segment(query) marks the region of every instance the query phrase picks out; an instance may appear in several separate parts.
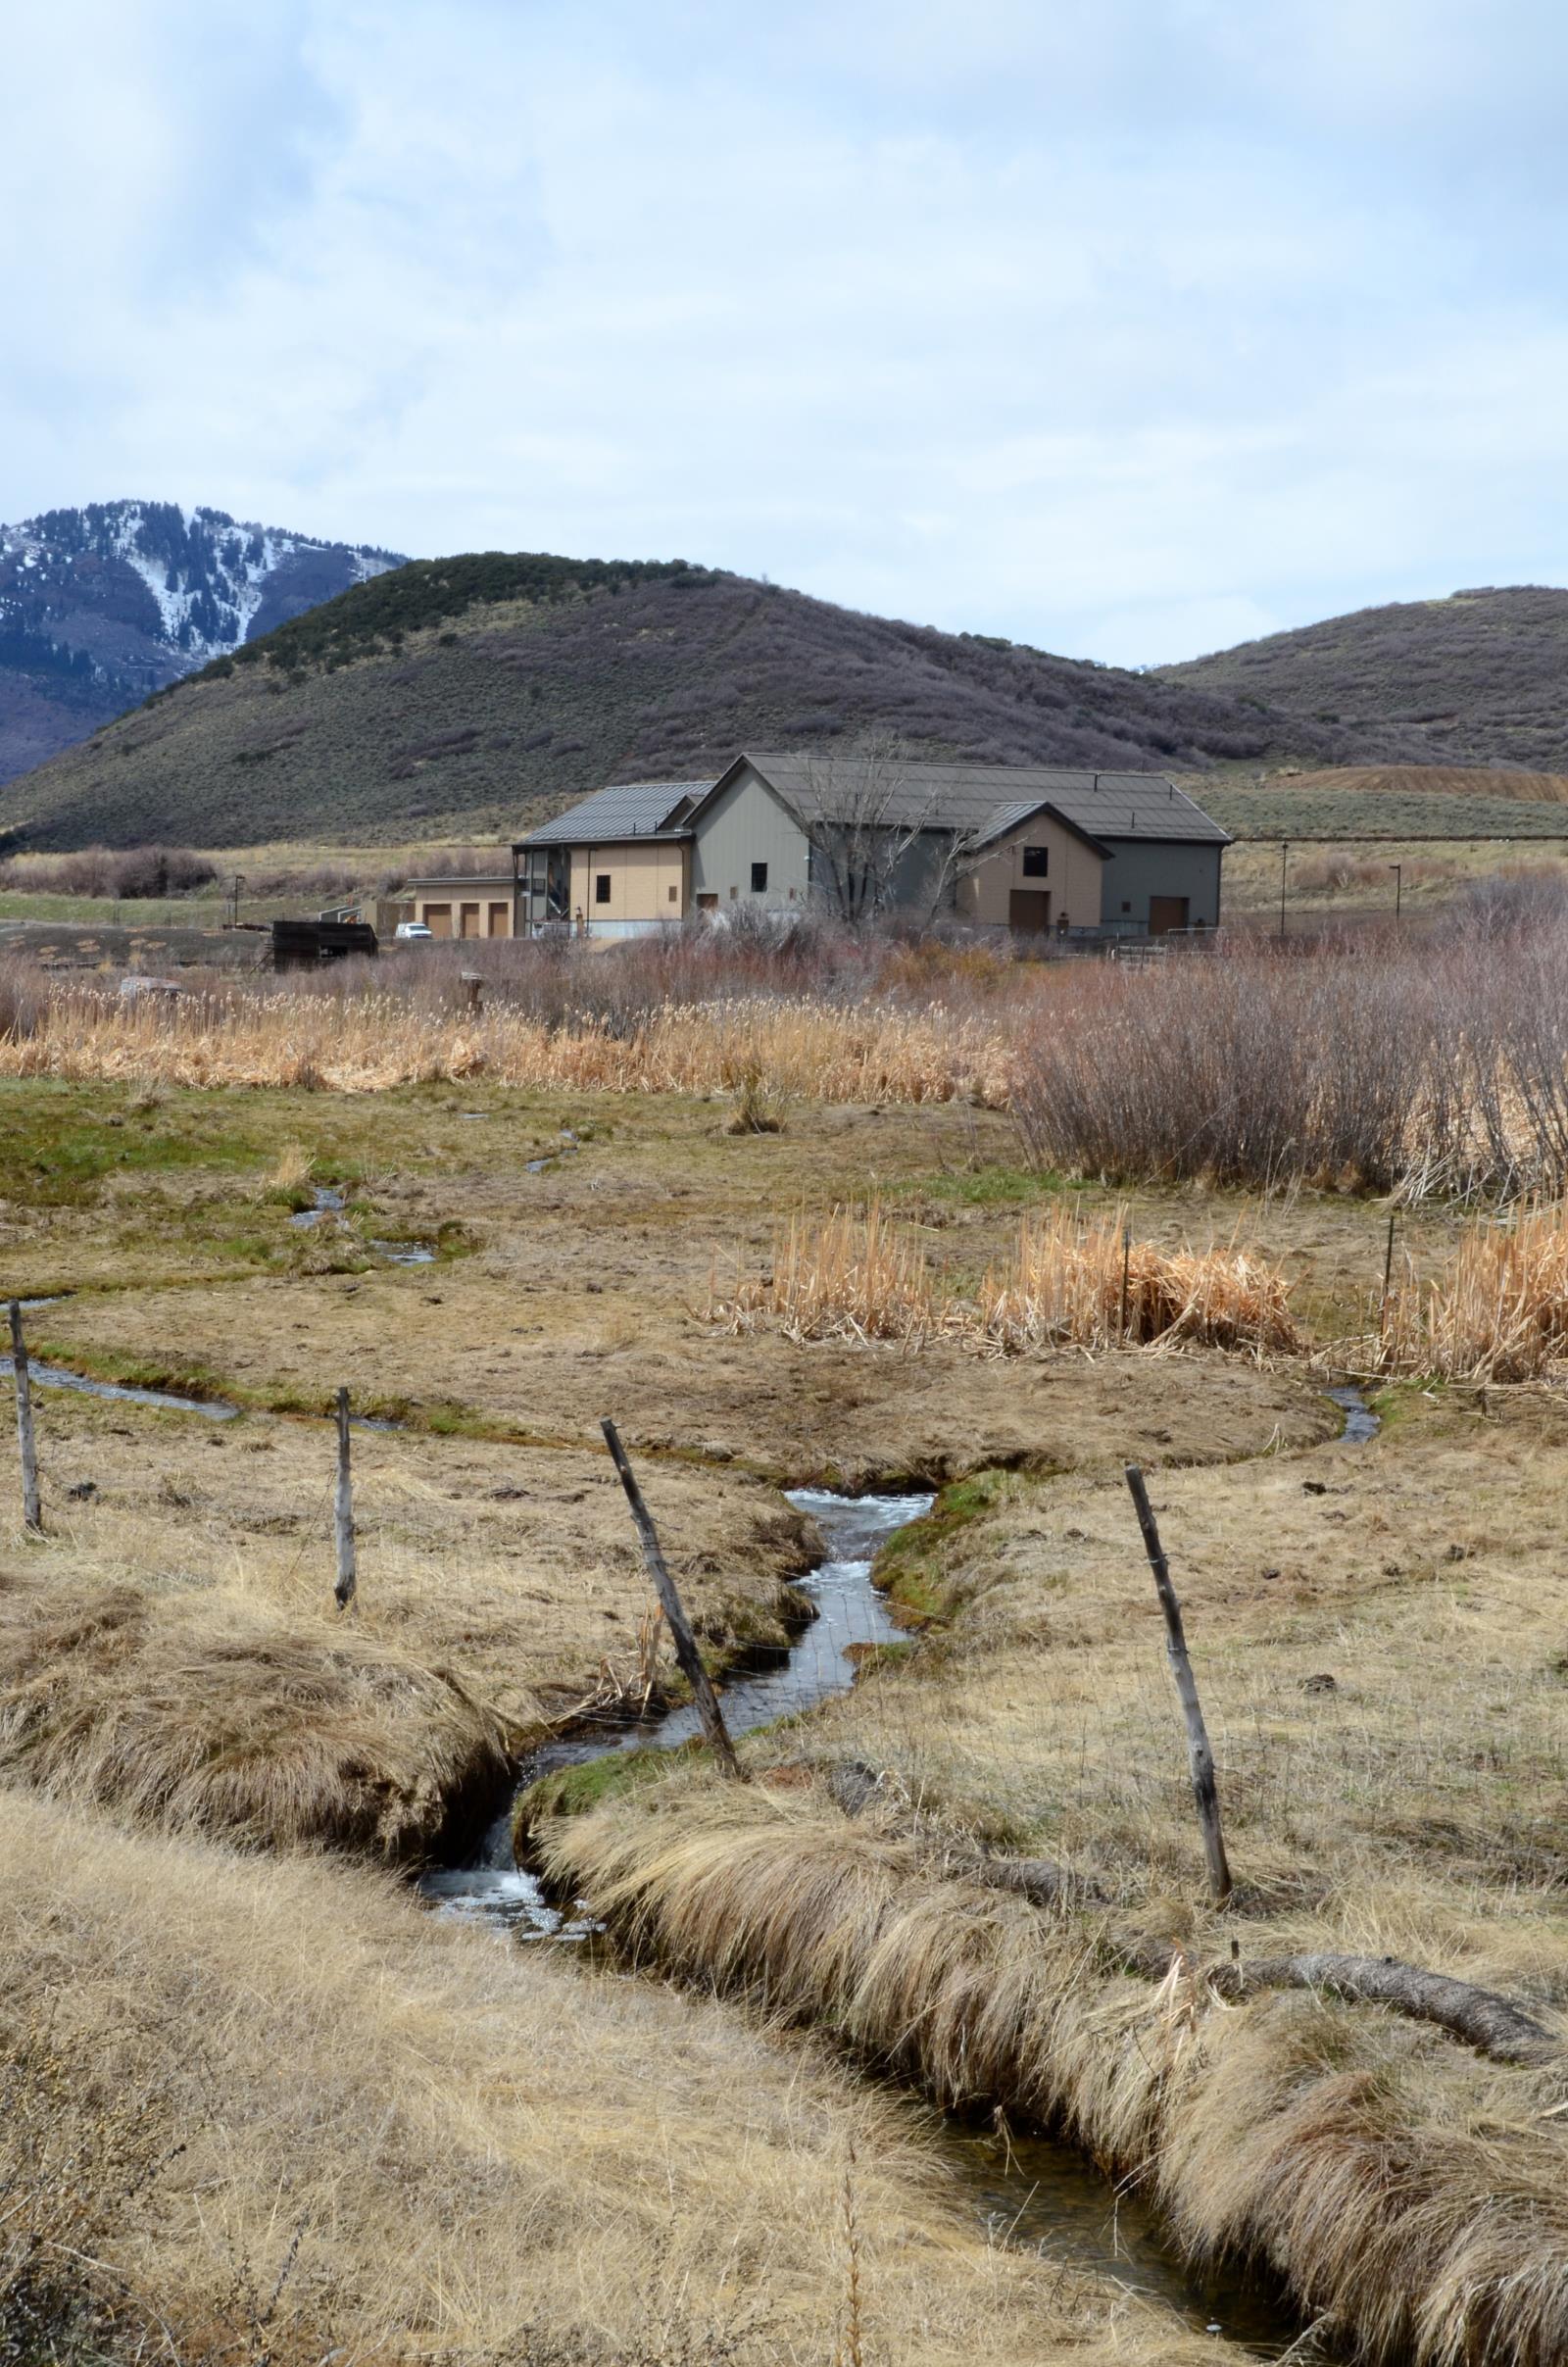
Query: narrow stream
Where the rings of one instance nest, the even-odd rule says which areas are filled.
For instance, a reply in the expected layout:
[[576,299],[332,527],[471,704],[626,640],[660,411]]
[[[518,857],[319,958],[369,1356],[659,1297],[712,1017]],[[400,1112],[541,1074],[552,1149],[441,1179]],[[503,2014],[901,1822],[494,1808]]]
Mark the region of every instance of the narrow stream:
[[[1298,2332],[1282,2305],[1232,2274],[1193,2269],[1163,2241],[1154,2219],[1136,2194],[1113,2184],[1073,2147],[1044,2138],[1002,2140],[934,2115],[938,2152],[981,2220],[998,2240],[1023,2245],[1164,2302],[1191,2324],[1274,2359],[1289,2348]],[[873,1556],[890,1536],[930,1510],[932,1496],[842,1498],[820,1490],[795,1490],[787,1500],[814,1519],[828,1548],[827,1557],[801,1583],[815,1612],[781,1667],[739,1679],[721,1691],[726,1722],[737,1736],[804,1710],[854,1686],[857,1649],[902,1638],[872,1578]],[[514,1860],[510,1803],[470,1864],[426,1873],[419,1889],[439,1911],[506,1930],[521,1941],[563,1944],[588,1940],[598,1928],[586,1910],[552,1906],[533,1875]],[[696,1710],[684,1705],[654,1719],[580,1732],[545,1746],[519,1769],[519,1790],[547,1771],[625,1750],[678,1747],[697,1732]],[[1327,1392],[1346,1412],[1342,1443],[1364,1444],[1380,1426],[1358,1390],[1345,1386]]]
[[[1235,2278],[1194,2272],[1169,2248],[1140,2199],[1110,2183],[1073,2148],[1040,2138],[999,2140],[934,2115],[938,2150],[984,2224],[996,2235],[1161,2300],[1206,2332],[1226,2335],[1269,2358],[1282,2354],[1294,2337],[1281,2309]],[[814,1519],[829,1550],[823,1561],[800,1583],[812,1607],[811,1619],[780,1664],[732,1681],[721,1693],[726,1720],[737,1736],[809,1709],[855,1683],[858,1649],[902,1640],[871,1573],[876,1551],[894,1534],[931,1509],[931,1495],[849,1498],[808,1489],[789,1492],[788,1502]],[[548,1903],[535,1877],[513,1858],[510,1803],[470,1864],[426,1873],[419,1890],[438,1911],[487,1923],[524,1940],[560,1944],[585,1940],[598,1928],[585,1911],[564,1912]],[[609,1721],[543,1746],[518,1771],[519,1789],[551,1769],[628,1750],[678,1748],[698,1730],[695,1709],[683,1705],[645,1722]],[[240,1410],[232,1405],[107,1382],[32,1361],[31,1376],[38,1386],[227,1420]],[[1325,1392],[1346,1413],[1341,1443],[1364,1445],[1380,1425],[1358,1389],[1340,1385]],[[331,1213],[327,1200],[304,1220]],[[0,1375],[11,1375],[11,1358],[0,1356]],[[394,1254],[410,1245],[381,1245]]]

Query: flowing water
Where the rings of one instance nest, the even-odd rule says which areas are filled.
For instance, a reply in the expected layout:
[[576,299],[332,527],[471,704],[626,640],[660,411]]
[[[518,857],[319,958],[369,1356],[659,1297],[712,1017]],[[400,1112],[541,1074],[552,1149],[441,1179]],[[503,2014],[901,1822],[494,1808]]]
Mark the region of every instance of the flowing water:
[[[1231,2276],[1207,2277],[1184,2263],[1161,2239],[1153,2219],[1135,2194],[1110,2183],[1072,2147],[1038,2138],[1002,2140],[940,2119],[936,2124],[939,2151],[982,2221],[998,2236],[1161,2299],[1207,2332],[1222,2333],[1270,2357],[1289,2348],[1293,2331],[1282,2308]],[[800,1583],[813,1615],[780,1662],[727,1684],[720,1697],[731,1733],[739,1735],[807,1710],[854,1686],[858,1650],[901,1639],[872,1576],[873,1556],[888,1538],[931,1508],[931,1495],[845,1498],[820,1490],[797,1490],[788,1501],[814,1519],[828,1549],[825,1559]],[[599,1929],[585,1909],[553,1906],[530,1872],[514,1861],[510,1804],[469,1864],[429,1872],[420,1891],[439,1911],[488,1923],[525,1940],[563,1944],[587,1940]],[[676,1748],[697,1732],[696,1710],[685,1704],[649,1720],[612,1723],[547,1744],[518,1770],[522,1786],[549,1770],[624,1750]],[[239,1410],[232,1405],[96,1380],[33,1360],[30,1375],[38,1386],[227,1420]],[[1380,1426],[1358,1390],[1343,1385],[1326,1393],[1346,1411],[1343,1442],[1362,1445]],[[294,1221],[317,1222],[342,1205],[319,1187],[318,1206]],[[417,1255],[416,1246],[379,1244],[393,1256]],[[10,1375],[11,1359],[0,1356],[0,1375]]]
[[[938,2152],[980,2219],[998,2240],[1022,2245],[1172,2305],[1191,2324],[1276,2358],[1289,2348],[1298,2331],[1283,2304],[1232,2274],[1193,2269],[1164,2242],[1151,2213],[1132,2190],[1115,2186],[1073,2147],[1042,2138],[1006,2140],[939,2118],[935,2124]],[[901,1634],[871,1577],[874,1555],[885,1540],[931,1508],[931,1496],[843,1498],[819,1490],[797,1490],[788,1501],[813,1518],[828,1548],[826,1558],[801,1583],[815,1614],[781,1665],[728,1684],[720,1694],[727,1725],[737,1735],[809,1708],[855,1683],[857,1648],[894,1642]],[[532,1874],[514,1860],[510,1804],[470,1864],[429,1872],[419,1887],[437,1910],[506,1930],[522,1941],[567,1944],[590,1940],[599,1927],[585,1908],[553,1905]],[[519,1770],[522,1787],[546,1772],[622,1750],[677,1747],[698,1732],[695,1709],[684,1705],[659,1717],[572,1735],[543,1747]],[[1357,1392],[1331,1392],[1348,1415],[1343,1440],[1362,1444],[1379,1426]]]

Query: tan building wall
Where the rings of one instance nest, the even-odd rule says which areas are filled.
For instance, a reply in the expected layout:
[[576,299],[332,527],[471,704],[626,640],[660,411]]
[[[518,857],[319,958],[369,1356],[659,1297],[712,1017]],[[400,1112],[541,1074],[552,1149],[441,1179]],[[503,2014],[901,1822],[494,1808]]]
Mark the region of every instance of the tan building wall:
[[434,937],[475,939],[511,937],[514,932],[514,883],[510,872],[491,876],[410,882],[411,918],[430,927]]
[[[955,908],[961,918],[977,926],[1015,926],[1027,931],[1059,925],[1064,915],[1072,926],[1095,926],[1101,922],[1104,860],[1062,824],[1047,816],[1036,816],[1000,841],[957,885]],[[1024,849],[1046,850],[1045,875],[1024,869]]]
[[[621,842],[595,848],[572,848],[570,899],[573,921],[580,915],[590,931],[599,926],[616,932],[683,921],[689,903],[689,851],[687,841],[665,840],[641,842]],[[608,891],[601,899],[600,886],[608,881]]]

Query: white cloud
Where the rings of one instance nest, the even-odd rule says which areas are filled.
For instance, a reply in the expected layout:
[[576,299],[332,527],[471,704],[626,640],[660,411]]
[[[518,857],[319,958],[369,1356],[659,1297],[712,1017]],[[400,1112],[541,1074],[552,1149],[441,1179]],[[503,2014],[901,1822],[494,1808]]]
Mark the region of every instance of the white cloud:
[[1285,0],[1266,13],[1227,0],[901,1],[746,17],[710,1],[278,0],[262,13],[225,0],[82,1],[50,22],[34,11],[14,45],[19,133],[0,154],[0,307],[14,346],[0,379],[6,515],[125,491],[166,495],[421,552],[495,545],[710,559],[864,606],[1133,663],[1407,590],[1562,572],[1562,161],[1543,130],[1560,106],[1567,37],[1545,0],[1499,0],[1486,19],[1460,0]]

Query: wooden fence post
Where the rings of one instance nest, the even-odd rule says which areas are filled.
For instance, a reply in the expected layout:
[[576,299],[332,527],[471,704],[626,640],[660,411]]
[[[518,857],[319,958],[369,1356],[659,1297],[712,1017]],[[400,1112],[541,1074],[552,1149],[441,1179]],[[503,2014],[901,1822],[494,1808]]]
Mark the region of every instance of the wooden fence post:
[[1380,1340],[1386,1336],[1392,1282],[1392,1271],[1395,1255],[1396,1210],[1390,1208],[1384,1279],[1380,1312]]
[[31,1399],[29,1366],[24,1332],[21,1303],[14,1298],[9,1304],[9,1318],[21,1463],[24,1521],[27,1530],[42,1532],[41,1507]]
[[1223,1838],[1212,1754],[1185,1641],[1182,1616],[1141,1468],[1130,1463],[1125,1470],[1165,1621],[1168,1653],[1186,1724],[1192,1784],[1203,1840],[1211,1896],[1215,1905],[1224,1905],[1233,1888]]
[[741,1781],[742,1772],[715,1695],[701,1658],[690,1623],[674,1581],[664,1561],[657,1531],[612,1421],[606,1416],[600,1425],[627,1498],[642,1547],[645,1563],[658,1595],[672,1637],[678,1664],[691,1686],[703,1730],[722,1773]]
[[340,1610],[346,1610],[357,1589],[357,1561],[352,1489],[349,1398],[348,1388],[340,1388],[336,1394],[337,1469],[334,1504],[336,1558],[336,1579],[334,1595]]

